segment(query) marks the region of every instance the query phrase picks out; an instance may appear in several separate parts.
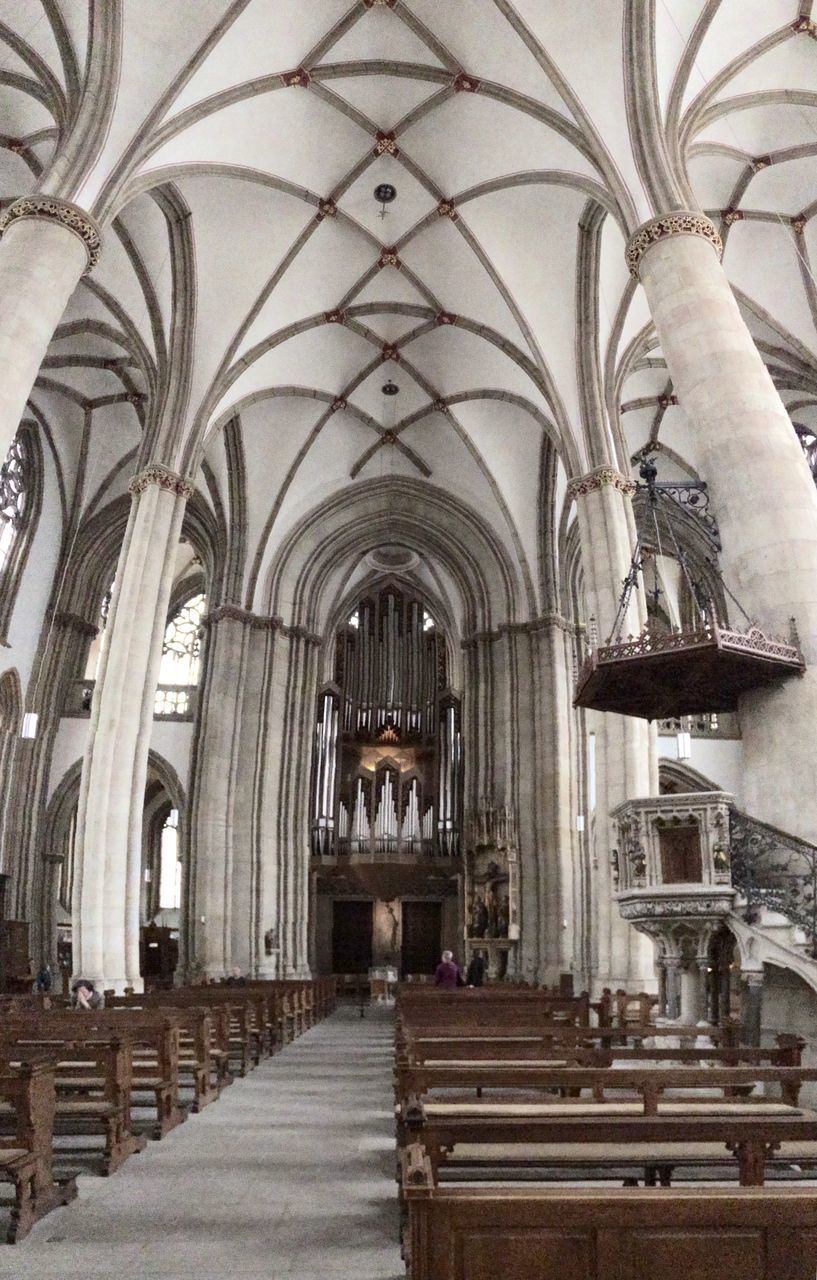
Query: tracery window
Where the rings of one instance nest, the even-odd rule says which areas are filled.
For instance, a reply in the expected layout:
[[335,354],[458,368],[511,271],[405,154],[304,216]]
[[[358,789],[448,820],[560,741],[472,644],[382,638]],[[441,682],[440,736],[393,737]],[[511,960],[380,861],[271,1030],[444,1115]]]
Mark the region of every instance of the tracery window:
[[181,904],[181,862],[179,858],[179,814],[177,809],[170,809],[163,823],[160,836],[160,857],[159,910],[177,910]]
[[39,453],[36,433],[32,427],[24,426],[18,432],[0,468],[0,638],[4,637],[10,618],[17,590],[39,511],[41,496],[41,487],[38,467]]
[[805,455],[813,476],[817,483],[817,432],[801,424],[795,423],[795,427],[800,443]]
[[[192,690],[196,688],[200,678],[203,620],[206,610],[206,596],[200,591],[186,600],[174,613],[167,625],[164,636],[158,685],[154,705],[154,715],[162,718],[189,717],[193,710]],[[84,680],[76,683],[81,684],[81,711],[89,712],[94,688],[88,682],[97,678],[104,645],[111,599],[114,587],[112,583],[101,604],[97,623],[99,630],[90,647]]]
[[26,452],[19,435],[14,441],[0,470],[0,573],[4,570],[13,550],[14,544],[24,526],[28,499],[28,484]]
[[187,716],[192,708],[191,690],[198,685],[200,675],[202,626],[206,608],[206,596],[202,593],[198,593],[183,604],[169,621],[165,632],[157,693],[153,713],[158,716]]

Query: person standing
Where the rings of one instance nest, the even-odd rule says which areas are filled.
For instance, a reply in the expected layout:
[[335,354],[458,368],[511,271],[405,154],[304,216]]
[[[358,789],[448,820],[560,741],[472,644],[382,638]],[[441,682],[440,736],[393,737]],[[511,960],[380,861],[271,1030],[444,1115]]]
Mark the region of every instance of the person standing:
[[482,951],[475,951],[472,955],[468,965],[465,980],[467,986],[473,988],[480,988],[484,985],[485,973],[485,960]]
[[456,963],[451,950],[444,950],[441,959],[435,971],[434,980],[435,985],[447,989],[454,989],[465,984],[460,968]]
[[50,967],[47,963],[43,963],[38,972],[36,978],[36,992],[42,994],[47,994],[51,992],[53,983],[53,976]]

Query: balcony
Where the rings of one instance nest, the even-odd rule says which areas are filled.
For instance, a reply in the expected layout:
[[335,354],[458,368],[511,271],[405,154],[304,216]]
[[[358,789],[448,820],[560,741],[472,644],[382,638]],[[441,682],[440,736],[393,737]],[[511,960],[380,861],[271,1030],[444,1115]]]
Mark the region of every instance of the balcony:
[[[166,721],[189,722],[195,718],[198,696],[198,686],[161,684],[157,688],[154,706],[154,718]],[[78,678],[71,681],[62,715],[71,718],[89,718],[95,685],[95,680]]]

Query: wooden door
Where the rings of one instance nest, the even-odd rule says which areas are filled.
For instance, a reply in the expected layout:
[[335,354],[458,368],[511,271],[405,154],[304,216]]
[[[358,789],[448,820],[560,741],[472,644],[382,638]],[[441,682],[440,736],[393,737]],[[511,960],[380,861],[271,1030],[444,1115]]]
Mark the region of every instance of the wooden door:
[[442,903],[438,901],[402,901],[402,912],[401,976],[432,974],[440,960],[442,920]]
[[31,992],[33,986],[33,976],[30,971],[29,960],[29,924],[25,921],[7,920],[0,923],[0,992],[11,994]]
[[332,938],[333,974],[354,974],[367,973],[372,961],[373,905],[372,901],[350,900],[341,899],[333,901],[333,933]]

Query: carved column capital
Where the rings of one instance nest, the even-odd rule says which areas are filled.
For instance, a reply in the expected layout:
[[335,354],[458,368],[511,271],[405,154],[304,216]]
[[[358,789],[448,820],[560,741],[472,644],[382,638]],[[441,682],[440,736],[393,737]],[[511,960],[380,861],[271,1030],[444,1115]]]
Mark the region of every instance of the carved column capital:
[[611,466],[604,466],[596,469],[582,476],[575,477],[569,481],[567,490],[569,499],[583,496],[609,485],[628,496],[632,496],[636,490],[636,484]]
[[151,485],[156,485],[162,489],[186,500],[194,494],[194,486],[190,481],[161,464],[152,463],[134,476],[128,487],[130,493],[135,496],[141,494]]
[[710,243],[721,260],[723,252],[723,246],[721,238],[716,228],[709,218],[699,212],[678,210],[648,220],[635,231],[628,242],[625,254],[627,265],[633,278],[638,279],[641,260],[649,248],[660,241],[678,235],[694,235],[702,237]]
[[71,202],[50,196],[32,195],[14,201],[0,216],[0,236],[14,223],[23,219],[34,219],[54,222],[62,226],[81,240],[86,250],[88,260],[84,275],[95,267],[101,253],[101,234],[97,223],[87,212]]

